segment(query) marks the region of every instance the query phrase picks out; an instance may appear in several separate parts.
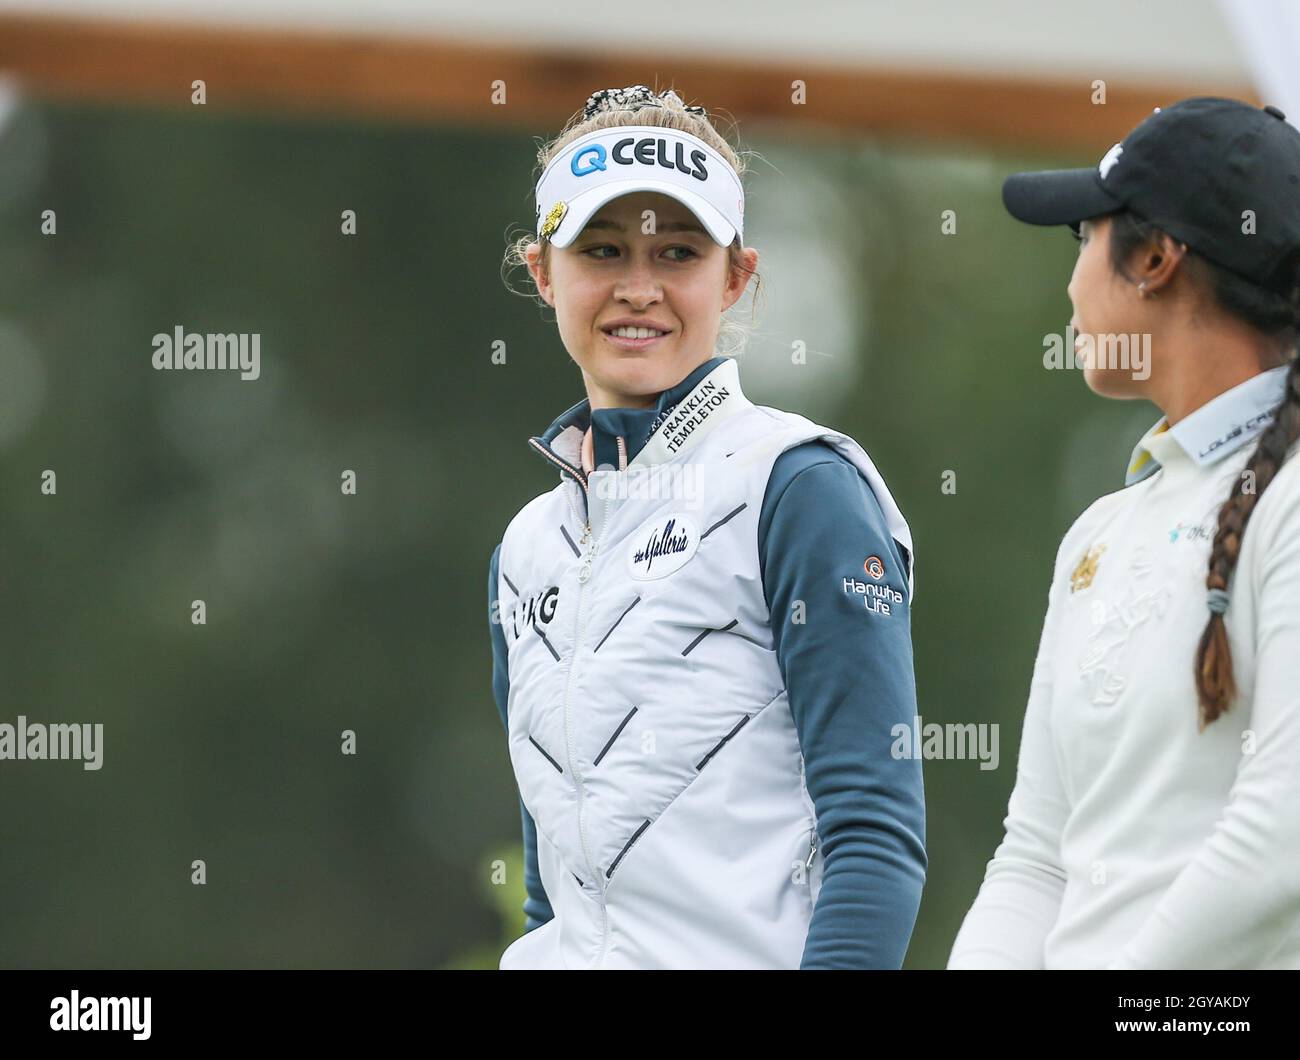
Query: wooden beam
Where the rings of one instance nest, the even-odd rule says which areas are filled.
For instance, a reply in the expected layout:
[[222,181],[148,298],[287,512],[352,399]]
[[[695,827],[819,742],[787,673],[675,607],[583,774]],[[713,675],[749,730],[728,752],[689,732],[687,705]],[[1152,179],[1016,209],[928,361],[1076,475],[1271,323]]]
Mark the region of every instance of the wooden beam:
[[[0,72],[15,75],[26,92],[44,99],[189,107],[193,80],[205,81],[208,106],[389,120],[517,127],[554,133],[596,88],[637,83],[669,87],[739,120],[742,131],[752,123],[779,123],[787,133],[834,131],[894,137],[1100,152],[1156,107],[1193,94],[1225,94],[1258,102],[1246,86],[1197,83],[1156,86],[1109,82],[1104,106],[1091,103],[1091,81],[1053,82],[1025,78],[960,75],[940,71],[868,69],[800,62],[753,62],[695,57],[663,59],[613,51],[533,49],[491,43],[465,44],[441,40],[58,17],[0,15]],[[797,79],[807,84],[806,104],[792,103],[792,85]],[[506,84],[506,105],[492,103],[492,84]]]

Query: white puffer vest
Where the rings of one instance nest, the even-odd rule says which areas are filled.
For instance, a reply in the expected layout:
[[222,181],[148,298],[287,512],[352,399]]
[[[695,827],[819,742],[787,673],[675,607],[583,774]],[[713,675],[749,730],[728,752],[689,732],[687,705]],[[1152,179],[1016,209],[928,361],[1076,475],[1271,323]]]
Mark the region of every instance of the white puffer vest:
[[[781,452],[812,439],[825,439],[860,469],[881,503],[892,535],[912,554],[908,527],[868,455],[853,439],[794,414],[750,403],[740,391],[736,362],[728,358],[678,403],[626,470],[597,470],[588,476],[589,527],[580,483],[562,472],[560,486],[526,504],[506,529],[500,553],[498,596],[507,645],[509,751],[522,798],[536,825],[538,868],[555,917],[512,943],[501,957],[500,968],[798,968],[823,870],[814,807],[804,784],[803,759],[774,648],[759,564],[756,527],[770,472]],[[577,467],[582,433],[570,426],[552,442],[552,453]]]

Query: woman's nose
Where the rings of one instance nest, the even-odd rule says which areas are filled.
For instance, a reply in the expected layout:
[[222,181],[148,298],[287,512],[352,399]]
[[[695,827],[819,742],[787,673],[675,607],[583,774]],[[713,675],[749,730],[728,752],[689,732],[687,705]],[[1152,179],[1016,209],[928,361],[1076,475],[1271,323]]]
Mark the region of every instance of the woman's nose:
[[659,300],[662,296],[661,286],[649,264],[644,262],[637,262],[630,265],[615,287],[615,298],[637,305],[647,304]]

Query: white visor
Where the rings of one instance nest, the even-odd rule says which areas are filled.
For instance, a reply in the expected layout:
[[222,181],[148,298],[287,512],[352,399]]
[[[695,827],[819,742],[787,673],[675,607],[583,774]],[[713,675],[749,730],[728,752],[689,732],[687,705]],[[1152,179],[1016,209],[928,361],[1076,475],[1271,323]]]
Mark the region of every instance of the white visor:
[[536,187],[538,238],[548,237],[555,247],[569,246],[597,210],[616,197],[638,191],[658,192],[676,199],[692,211],[715,242],[725,247],[743,233],[744,190],[735,169],[715,150],[693,134],[653,126],[624,126],[591,132],[568,145],[547,166]]

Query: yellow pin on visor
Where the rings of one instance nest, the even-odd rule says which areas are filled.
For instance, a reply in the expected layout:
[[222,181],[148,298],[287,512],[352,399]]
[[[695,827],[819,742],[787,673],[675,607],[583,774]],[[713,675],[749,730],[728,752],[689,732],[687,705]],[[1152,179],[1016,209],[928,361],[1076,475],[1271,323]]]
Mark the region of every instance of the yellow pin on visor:
[[548,213],[543,223],[540,234],[544,238],[548,238],[556,231],[567,211],[567,203],[561,200],[556,202]]

